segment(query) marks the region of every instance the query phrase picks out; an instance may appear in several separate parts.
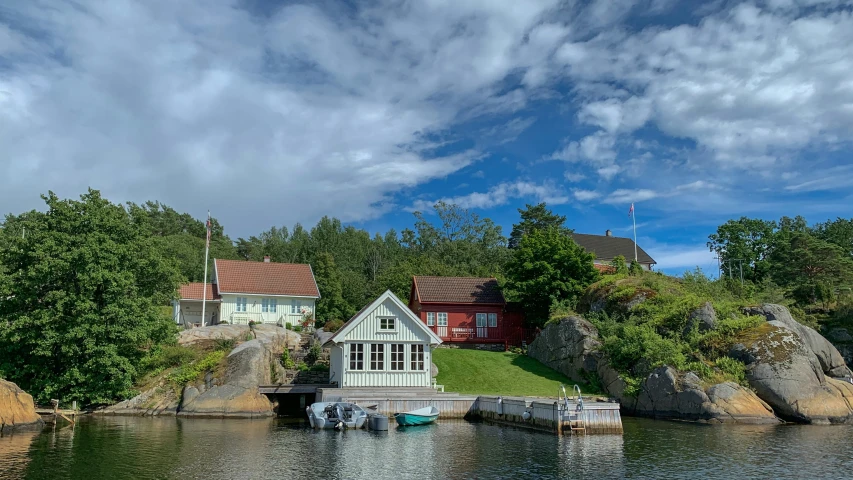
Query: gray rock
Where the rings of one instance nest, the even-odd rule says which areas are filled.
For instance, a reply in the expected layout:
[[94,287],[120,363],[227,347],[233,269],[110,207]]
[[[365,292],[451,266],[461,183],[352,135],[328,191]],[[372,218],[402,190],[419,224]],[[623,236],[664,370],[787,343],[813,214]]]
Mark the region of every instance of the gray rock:
[[574,381],[586,381],[584,372],[597,372],[597,358],[592,353],[597,351],[600,345],[597,328],[581,316],[570,316],[548,325],[528,347],[528,355],[553,369],[561,372]]
[[322,345],[328,341],[334,336],[334,332],[327,332],[323,330],[315,330],[314,334],[314,338]]
[[437,377],[439,372],[438,368],[435,364],[431,362],[430,365],[431,372],[431,376],[432,378],[436,378]]
[[823,372],[832,377],[841,378],[853,376],[839,351],[827,340],[812,328],[801,324],[795,320],[784,306],[773,304],[765,304],[758,307],[748,308],[744,310],[746,314],[764,316],[769,322],[776,321],[797,334],[802,340],[806,348],[815,355]]
[[853,420],[853,411],[848,400],[853,400],[853,390],[840,385],[844,383],[826,377],[820,362],[802,335],[780,320],[773,320],[753,334],[748,341],[734,346],[730,355],[746,363],[746,376],[750,385],[761,399],[771,406],[780,417],[798,422],[823,424],[832,423],[846,423]]
[[717,317],[715,310],[710,302],[706,302],[703,306],[693,311],[689,316],[687,324],[682,334],[686,337],[693,329],[697,329],[699,333],[706,332],[715,328]]
[[298,347],[302,337],[297,333],[275,325],[267,324],[261,324],[250,327],[246,325],[215,325],[184,330],[179,333],[178,341],[179,345],[190,345],[217,340],[234,340],[239,342],[257,339],[265,343],[272,343],[276,342],[285,344],[291,348]]

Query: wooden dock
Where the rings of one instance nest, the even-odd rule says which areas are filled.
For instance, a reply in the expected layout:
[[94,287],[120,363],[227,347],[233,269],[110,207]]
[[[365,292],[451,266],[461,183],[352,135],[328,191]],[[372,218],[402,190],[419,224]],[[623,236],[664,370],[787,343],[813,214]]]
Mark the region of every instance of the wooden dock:
[[578,434],[623,434],[619,403],[614,402],[601,402],[584,399],[583,408],[579,410],[577,401],[568,401],[568,409],[562,401],[517,397],[481,396],[478,400],[478,413],[482,418],[499,423],[540,430],[554,432],[560,435],[565,433]]
[[438,392],[430,387],[394,388],[366,388],[333,388],[317,389],[317,401],[341,401],[355,403],[364,406],[375,406],[378,411],[389,414],[413,410],[429,406],[435,406],[441,413],[441,418],[454,418],[458,419],[476,416],[477,396]]
[[60,417],[72,425],[76,424],[76,418],[80,412],[76,410],[52,408],[36,408],[35,412],[41,416],[43,421],[48,424],[59,424],[58,420]]

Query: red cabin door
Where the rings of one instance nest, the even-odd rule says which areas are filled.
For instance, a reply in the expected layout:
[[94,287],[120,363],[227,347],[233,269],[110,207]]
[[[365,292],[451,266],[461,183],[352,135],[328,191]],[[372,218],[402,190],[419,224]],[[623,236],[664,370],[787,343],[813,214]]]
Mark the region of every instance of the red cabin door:
[[476,327],[477,338],[488,338],[487,314],[483,313],[476,313]]

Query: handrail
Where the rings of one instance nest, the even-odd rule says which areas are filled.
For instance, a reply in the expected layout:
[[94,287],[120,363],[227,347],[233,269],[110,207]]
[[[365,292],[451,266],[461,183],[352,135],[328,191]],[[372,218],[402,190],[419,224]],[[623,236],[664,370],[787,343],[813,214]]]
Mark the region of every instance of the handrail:
[[579,385],[575,384],[573,388],[577,393],[578,403],[577,411],[583,411],[584,407],[583,401],[580,388]]

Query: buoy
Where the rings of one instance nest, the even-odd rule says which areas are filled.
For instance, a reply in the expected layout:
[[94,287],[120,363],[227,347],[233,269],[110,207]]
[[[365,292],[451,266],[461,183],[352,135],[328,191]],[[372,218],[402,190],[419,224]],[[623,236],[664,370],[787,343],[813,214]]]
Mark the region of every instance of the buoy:
[[524,411],[522,415],[523,420],[527,421],[528,420],[531,418],[532,418],[532,416],[531,412],[527,411]]

